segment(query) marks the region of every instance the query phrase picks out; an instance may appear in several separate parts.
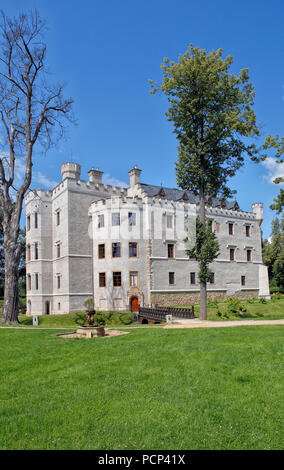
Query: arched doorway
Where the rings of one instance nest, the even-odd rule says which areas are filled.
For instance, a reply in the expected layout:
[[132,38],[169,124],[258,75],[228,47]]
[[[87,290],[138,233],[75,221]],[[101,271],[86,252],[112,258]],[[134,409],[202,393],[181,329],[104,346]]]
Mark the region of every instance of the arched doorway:
[[48,315],[50,314],[50,303],[51,302],[47,301],[45,303],[45,314]]
[[130,304],[131,308],[131,312],[138,312],[139,310],[139,302],[137,297],[135,296],[131,298]]

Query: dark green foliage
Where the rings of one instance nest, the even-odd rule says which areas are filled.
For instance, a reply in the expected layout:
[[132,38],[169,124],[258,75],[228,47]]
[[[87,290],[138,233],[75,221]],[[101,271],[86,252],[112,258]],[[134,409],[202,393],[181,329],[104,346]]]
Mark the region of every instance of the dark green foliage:
[[[276,151],[275,158],[277,163],[284,163],[284,137],[280,138],[278,135],[274,136],[270,135],[266,139],[264,146],[264,150],[274,148]],[[279,195],[274,199],[274,203],[270,207],[271,209],[276,211],[278,215],[283,211],[284,205],[284,190],[280,189]],[[274,183],[277,184],[284,182],[284,175],[281,177],[279,177],[274,180]]]
[[268,266],[268,273],[270,282],[270,286],[271,292],[284,292],[284,214],[282,214],[281,222],[277,217],[272,221],[272,226],[271,241],[264,240],[263,247],[263,260],[264,264]]
[[223,59],[221,49],[208,53],[204,50],[191,45],[185,54],[179,56],[179,61],[175,63],[166,58],[161,65],[163,73],[163,81],[160,86],[150,80],[153,94],[160,89],[168,98],[170,105],[166,115],[173,124],[175,133],[179,142],[179,155],[176,167],[178,185],[184,189],[190,189],[196,194],[200,194],[200,185],[204,186],[205,195],[214,197],[218,194],[228,197],[233,193],[226,183],[244,163],[245,154],[253,159],[260,153],[255,145],[246,143],[241,137],[248,137],[260,135],[256,121],[256,117],[252,107],[254,103],[254,91],[253,86],[249,79],[248,69],[241,70],[238,77],[229,71],[234,59],[230,56]]
[[[196,241],[195,246],[191,249],[187,249],[186,253],[190,258],[195,259],[199,262],[200,268],[199,275],[199,279],[204,282],[209,282],[211,278],[212,274],[209,268],[209,264],[213,262],[219,254],[219,244],[216,236],[208,224],[205,228],[198,217],[196,220]],[[189,239],[188,236],[185,240],[185,243],[188,243]]]

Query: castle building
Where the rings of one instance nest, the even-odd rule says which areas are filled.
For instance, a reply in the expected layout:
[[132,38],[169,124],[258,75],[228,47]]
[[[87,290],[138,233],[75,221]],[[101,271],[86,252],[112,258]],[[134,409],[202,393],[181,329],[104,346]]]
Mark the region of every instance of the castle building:
[[[26,228],[27,314],[57,314],[81,311],[85,300],[93,297],[96,310],[137,310],[139,306],[164,306],[189,304],[199,300],[198,263],[187,256],[185,251],[187,247],[184,240],[187,236],[189,247],[194,245],[195,218],[198,211],[198,199],[191,192],[140,183],[141,170],[134,166],[129,173],[130,183],[128,188],[115,187],[102,184],[102,171],[92,168],[88,173],[89,181],[80,181],[81,167],[75,163],[64,163],[61,168],[62,180],[52,191],[37,190],[29,192],[25,199],[26,211]],[[212,277],[208,285],[208,297],[222,299],[234,295],[244,298],[253,297],[269,297],[269,289],[267,269],[262,262],[261,237],[261,225],[263,218],[263,203],[252,204],[252,212],[243,212],[235,201],[231,202],[216,198],[207,202],[206,216],[218,238],[220,247],[219,256],[211,266]]]

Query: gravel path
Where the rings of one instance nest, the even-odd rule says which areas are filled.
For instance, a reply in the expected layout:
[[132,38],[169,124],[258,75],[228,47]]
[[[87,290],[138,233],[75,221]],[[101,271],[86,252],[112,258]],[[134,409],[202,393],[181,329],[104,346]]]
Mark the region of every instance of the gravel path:
[[167,325],[163,328],[168,329],[193,328],[223,327],[244,326],[250,326],[273,325],[284,325],[284,319],[280,319],[278,320],[246,320],[224,321],[212,321],[190,320],[183,320],[180,322]]

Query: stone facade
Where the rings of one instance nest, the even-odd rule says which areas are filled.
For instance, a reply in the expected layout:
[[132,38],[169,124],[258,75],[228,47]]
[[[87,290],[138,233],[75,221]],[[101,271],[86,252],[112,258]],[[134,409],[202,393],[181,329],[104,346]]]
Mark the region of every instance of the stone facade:
[[[191,192],[148,185],[140,182],[141,170],[135,167],[129,172],[130,184],[128,188],[114,187],[102,184],[102,171],[93,168],[88,172],[89,182],[80,180],[81,165],[74,163],[62,164],[62,182],[51,191],[32,191],[26,196],[27,237],[27,300],[28,314],[53,314],[75,312],[83,309],[83,302],[93,296],[97,310],[123,310],[136,309],[138,305],[149,306],[157,304],[165,306],[191,304],[199,299],[198,275],[198,263],[186,257],[184,239],[189,232],[190,243],[194,241],[195,216],[198,209],[198,199]],[[214,277],[208,285],[208,297],[221,299],[233,295],[244,297],[260,296],[269,297],[267,269],[262,263],[261,242],[262,203],[253,204],[251,212],[240,211],[236,201],[230,202],[216,199],[207,203],[206,215],[218,237],[220,246],[220,254],[211,267]]]

